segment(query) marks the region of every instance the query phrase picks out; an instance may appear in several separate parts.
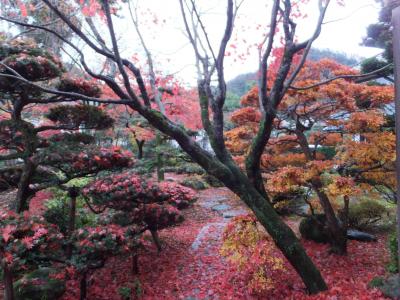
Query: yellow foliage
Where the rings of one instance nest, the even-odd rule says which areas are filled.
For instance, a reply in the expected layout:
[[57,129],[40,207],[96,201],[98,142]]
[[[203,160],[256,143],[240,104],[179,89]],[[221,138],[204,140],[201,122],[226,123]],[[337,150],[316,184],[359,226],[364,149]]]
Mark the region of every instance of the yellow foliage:
[[225,230],[223,237],[223,243],[220,251],[221,255],[225,256],[227,260],[236,265],[239,271],[245,273],[248,277],[248,288],[253,292],[261,293],[275,287],[273,272],[284,270],[284,261],[276,255],[273,241],[258,225],[254,217],[248,215],[234,218]]

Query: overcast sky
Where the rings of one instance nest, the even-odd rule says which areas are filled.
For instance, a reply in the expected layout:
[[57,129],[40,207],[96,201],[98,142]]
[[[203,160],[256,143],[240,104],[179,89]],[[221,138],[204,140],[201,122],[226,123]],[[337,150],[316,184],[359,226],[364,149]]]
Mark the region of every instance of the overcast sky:
[[[141,24],[142,32],[148,46],[152,51],[157,69],[166,74],[173,74],[187,82],[193,83],[196,79],[193,50],[183,32],[183,24],[178,0],[136,0],[139,4],[139,20]],[[327,23],[323,27],[321,35],[313,46],[317,48],[326,48],[357,56],[368,57],[378,54],[380,50],[360,46],[362,39],[366,34],[366,27],[370,24],[376,22],[380,6],[373,0],[347,0],[344,7],[337,5],[333,0],[325,19]],[[233,34],[232,41],[236,48],[228,47],[228,51],[233,53],[225,60],[226,79],[229,80],[242,73],[256,71],[258,64],[258,59],[255,45],[261,41],[269,20],[270,0],[244,0],[239,12],[236,22],[236,29]],[[203,0],[195,2],[201,4],[200,10],[203,14],[203,21],[216,53],[218,44],[221,38],[225,23],[226,0]],[[133,54],[143,52],[131,23],[127,6],[120,12],[121,18],[116,19],[116,29],[124,55],[128,57]],[[303,11],[307,12],[308,17],[298,21],[297,32],[300,41],[309,37],[313,32],[318,14],[317,4],[319,0],[310,0],[307,6]],[[90,58],[92,66],[101,65],[96,55],[85,55]],[[243,60],[237,58],[244,53]],[[157,15],[157,22],[153,17]]]
[[[147,23],[142,25],[144,37],[155,55],[155,59],[162,68],[165,73],[176,73],[185,80],[192,82],[195,78],[193,51],[182,31],[182,18],[180,14],[178,0],[141,0],[139,17],[142,21],[152,19],[147,12],[147,8],[158,17],[158,24]],[[345,7],[341,7],[333,1],[328,11],[321,35],[313,46],[317,48],[327,48],[357,56],[368,57],[378,54],[380,50],[360,46],[362,39],[366,34],[366,27],[377,20],[379,9],[379,5],[373,0],[347,0]],[[233,34],[232,41],[238,49],[228,48],[234,54],[226,58],[225,71],[228,80],[243,72],[251,72],[257,69],[257,53],[255,47],[250,47],[250,55],[245,55],[245,61],[237,60],[238,54],[247,53],[248,46],[259,42],[262,38],[261,33],[266,32],[256,28],[264,28],[268,24],[270,8],[266,5],[272,1],[252,0],[245,0],[240,9],[236,25],[237,30]],[[226,0],[203,0],[196,2],[201,4],[200,10],[204,11],[203,21],[216,50],[224,28],[226,4]],[[305,39],[311,35],[315,27],[316,20],[318,15],[317,0],[310,0],[306,8],[307,18],[298,21],[298,32],[299,40]],[[125,19],[118,20],[118,28],[121,35],[121,41],[127,53],[134,51],[140,52],[129,19],[129,13],[125,11]]]

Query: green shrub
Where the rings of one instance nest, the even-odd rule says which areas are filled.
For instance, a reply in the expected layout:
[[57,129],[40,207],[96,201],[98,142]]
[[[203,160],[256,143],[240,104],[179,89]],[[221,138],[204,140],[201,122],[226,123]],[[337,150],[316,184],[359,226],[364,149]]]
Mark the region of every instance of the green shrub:
[[303,218],[300,223],[299,228],[302,237],[308,240],[311,240],[320,243],[325,243],[329,242],[329,233],[328,229],[326,225],[326,216],[322,214],[316,214]]
[[[362,200],[355,204],[349,206],[349,214],[348,219],[349,223],[349,227],[358,229],[363,230],[367,229],[372,225],[381,220],[384,215],[388,213],[387,208],[376,200],[372,200],[366,199],[367,200]],[[340,217],[343,218],[343,216]]]
[[[62,233],[66,233],[68,229],[69,215],[69,211],[70,199],[65,191],[58,189],[52,189],[53,198],[45,202],[46,210],[43,216],[47,222],[57,225]],[[80,228],[86,226],[93,226],[96,222],[96,216],[84,209],[84,199],[78,196],[76,204],[76,228]]]
[[192,163],[187,163],[176,166],[169,166],[163,167],[163,171],[166,172],[174,172],[178,174],[196,174],[201,175],[205,173],[205,172],[201,167],[196,164]]
[[218,179],[211,175],[207,174],[203,175],[203,177],[204,181],[210,185],[210,186],[215,187],[222,187],[224,186],[223,183],[221,183]]
[[207,184],[202,181],[201,179],[197,178],[187,178],[180,182],[181,185],[192,188],[196,190],[203,190],[207,188]]
[[398,262],[399,264],[398,257],[398,248],[397,237],[396,233],[394,233],[389,236],[388,244],[390,252],[390,261],[387,267],[388,271],[392,273],[397,273],[398,271]]
[[51,276],[60,273],[60,270],[53,269],[49,268],[40,268],[30,273],[26,274],[19,280],[14,283],[15,299],[18,300],[30,300],[57,299],[63,295],[66,289],[65,281],[53,277]]
[[326,158],[327,159],[331,159],[336,155],[336,151],[335,147],[324,146],[317,148],[317,152],[319,152],[323,154]]
[[130,287],[120,287],[118,290],[118,292],[122,299],[126,300],[130,300],[131,299],[131,295],[132,291]]
[[384,282],[384,279],[381,277],[375,277],[369,282],[368,287],[371,288],[378,288],[382,286],[383,286]]

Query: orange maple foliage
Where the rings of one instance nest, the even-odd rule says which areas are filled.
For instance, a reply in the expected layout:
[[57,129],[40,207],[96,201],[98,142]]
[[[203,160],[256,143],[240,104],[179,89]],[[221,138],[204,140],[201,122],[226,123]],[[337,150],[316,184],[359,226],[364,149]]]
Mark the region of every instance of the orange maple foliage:
[[[341,79],[306,89],[302,89],[335,76],[346,74],[358,74],[357,70],[326,59],[316,62],[307,62],[293,85],[279,106],[274,126],[275,130],[262,156],[261,163],[267,191],[273,195],[295,192],[301,190],[316,190],[315,180],[324,184],[322,188],[332,203],[344,196],[354,196],[367,186],[371,190],[378,188],[395,190],[394,166],[395,154],[393,132],[386,128],[386,109],[393,101],[393,86],[377,86],[365,84],[358,84],[348,79]],[[235,156],[235,160],[244,163],[244,158],[258,129],[258,123],[262,116],[259,106],[258,89],[255,85],[241,100],[242,107],[232,114],[232,121],[236,127],[226,132],[226,144]],[[270,71],[270,78],[275,75]]]

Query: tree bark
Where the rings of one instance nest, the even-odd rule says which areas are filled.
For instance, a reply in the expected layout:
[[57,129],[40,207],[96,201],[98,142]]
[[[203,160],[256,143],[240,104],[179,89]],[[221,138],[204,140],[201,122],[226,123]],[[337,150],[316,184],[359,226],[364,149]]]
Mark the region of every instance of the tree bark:
[[215,177],[223,183],[228,188],[239,196],[255,214],[257,218],[274,240],[277,246],[287,258],[302,279],[310,293],[314,294],[327,289],[327,286],[320,273],[306,253],[299,241],[291,229],[280,218],[271,205],[252,184],[249,179],[236,165],[232,164],[228,166],[224,164],[204,150],[187,135],[185,131],[174,125],[162,115],[152,110],[145,110],[140,111],[143,115],[151,124],[164,133],[172,137],[177,141],[184,151],[190,155],[192,159],[207,171],[207,173]]
[[132,273],[135,275],[139,274],[139,265],[138,261],[139,255],[138,257],[138,252],[137,250],[133,250],[132,253],[131,258],[132,256]]
[[14,300],[13,280],[12,272],[8,267],[6,263],[4,263],[2,267],[3,267],[3,280],[5,288],[5,292],[4,297],[5,300]]
[[21,213],[21,212],[29,209],[29,198],[32,196],[30,192],[29,185],[31,183],[31,179],[34,173],[36,168],[34,163],[32,162],[31,158],[26,158],[25,161],[21,176],[18,185],[18,189],[16,197],[16,204],[17,202],[16,209],[17,213]]
[[138,159],[142,159],[143,157],[143,148],[145,141],[143,140],[139,140],[135,139],[138,149],[137,156]]
[[154,242],[157,248],[158,252],[161,252],[162,248],[161,242],[159,238],[158,231],[153,229],[150,229],[151,234]]
[[346,230],[340,225],[339,221],[336,216],[328,197],[322,190],[323,186],[322,181],[318,178],[313,180],[312,184],[313,188],[317,194],[321,205],[325,214],[330,235],[331,235],[330,243],[331,247],[331,252],[340,255],[345,255],[347,252],[347,245]]
[[84,273],[80,281],[80,300],[85,300],[87,296],[87,275],[88,274]]

